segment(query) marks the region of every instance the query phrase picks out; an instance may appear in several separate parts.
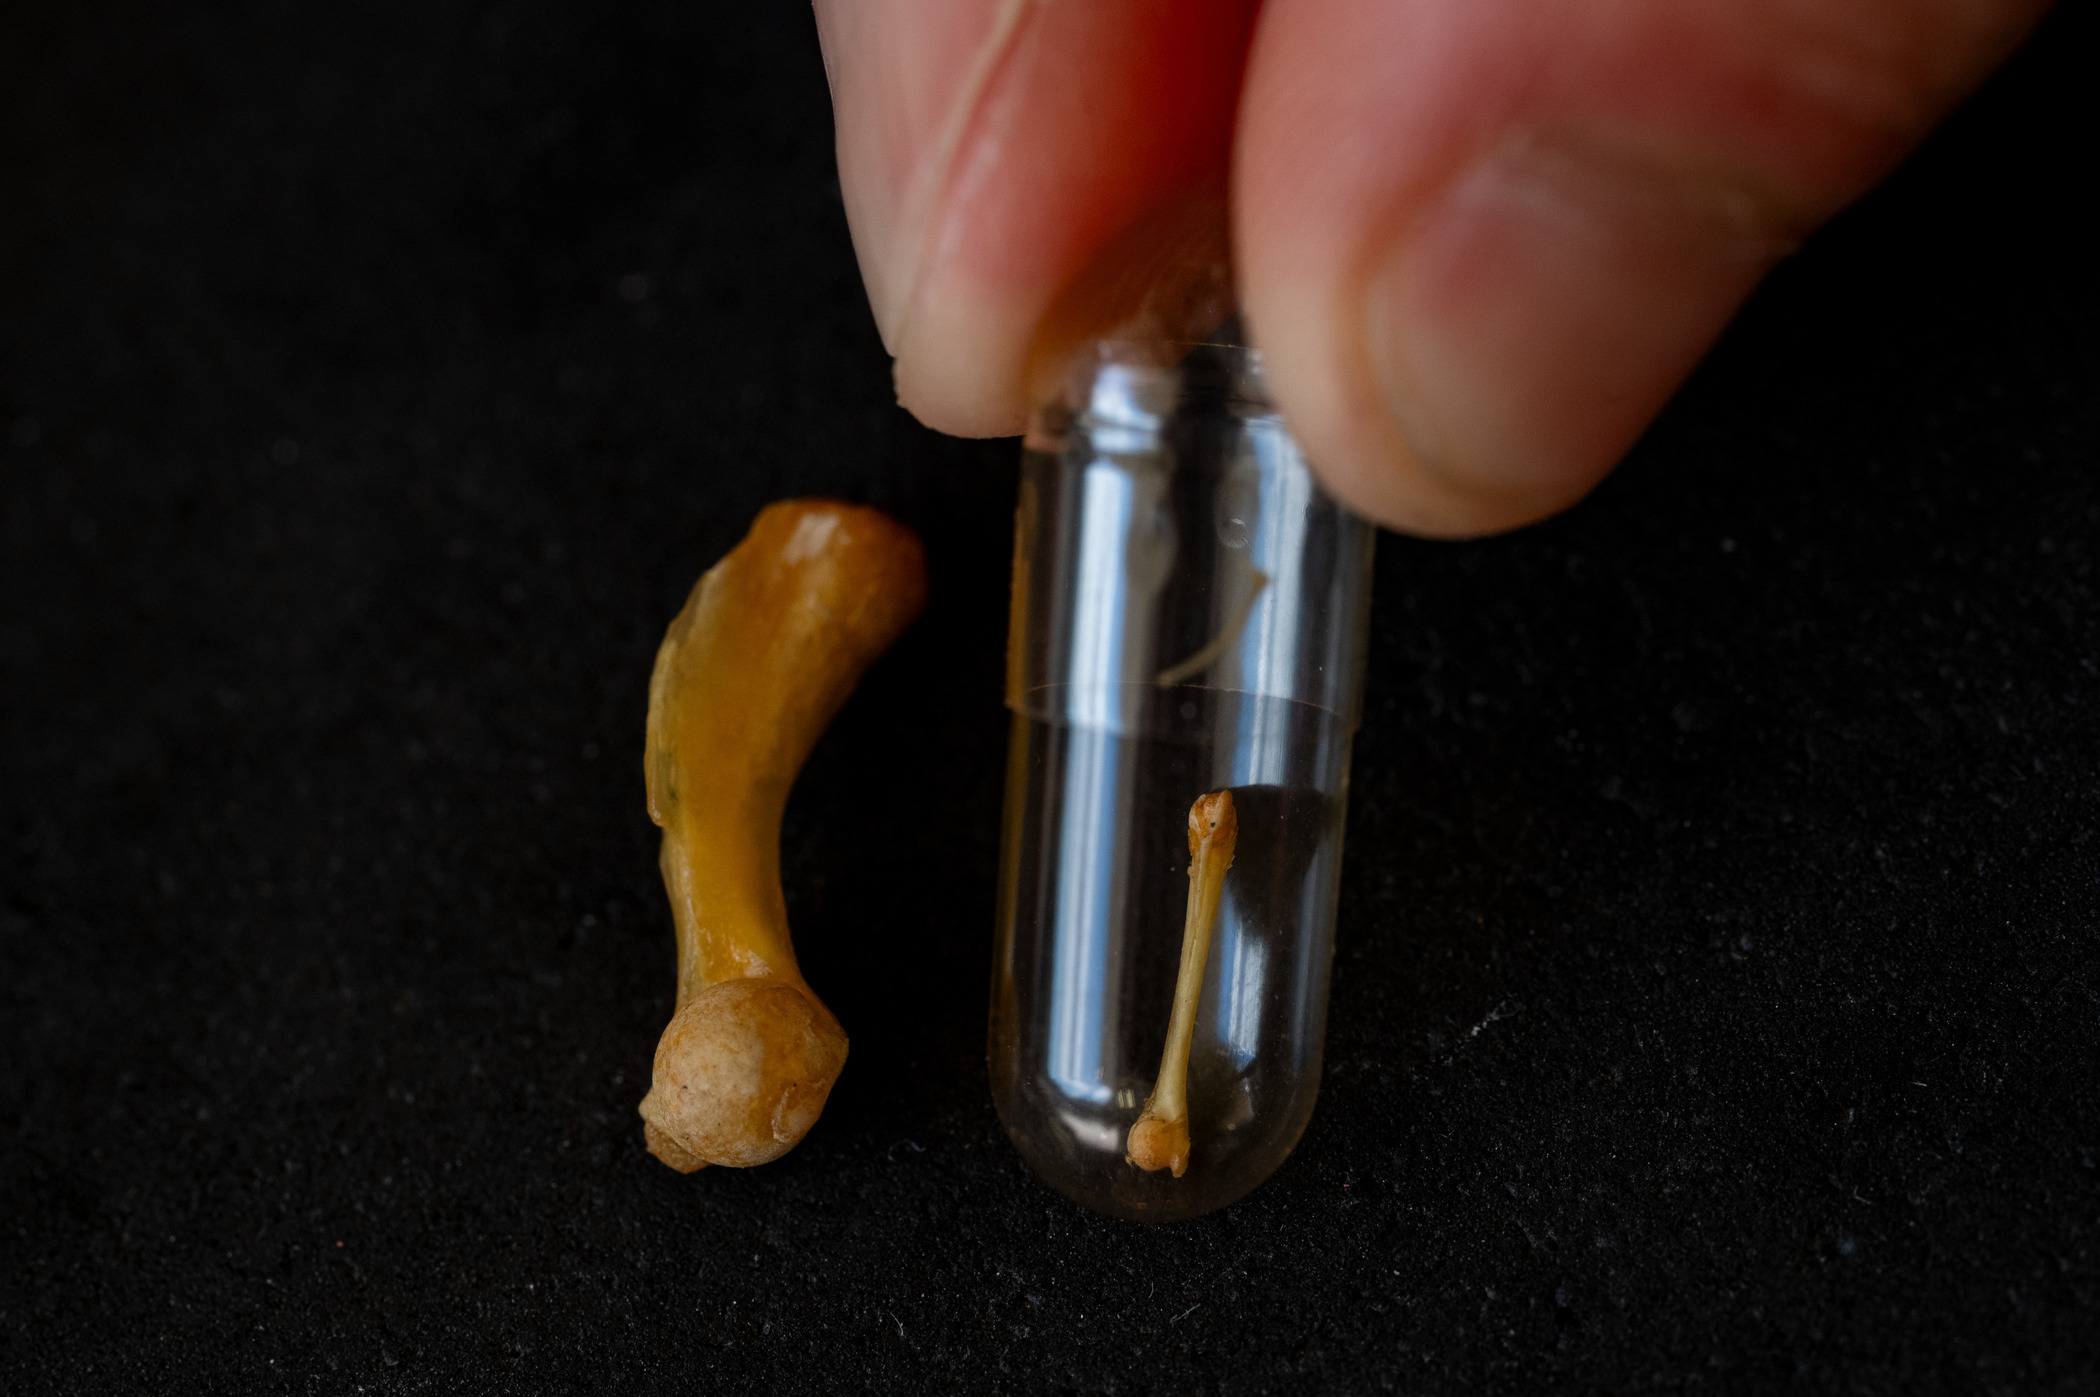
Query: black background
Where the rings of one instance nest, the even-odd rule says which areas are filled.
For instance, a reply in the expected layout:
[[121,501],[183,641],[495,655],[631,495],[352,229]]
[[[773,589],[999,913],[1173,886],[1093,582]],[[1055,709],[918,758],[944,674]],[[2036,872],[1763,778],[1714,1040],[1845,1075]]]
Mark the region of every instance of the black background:
[[[999,695],[1014,445],[939,439],[894,408],[838,203],[814,27],[801,4],[36,1],[0,15],[0,1386],[12,1391],[939,1390],[985,1391],[2092,1390],[2100,1381],[2100,996],[2094,954],[2100,396],[2090,8],[2065,12],[1895,180],[1783,267],[1629,462],[1591,501],[1539,529],[1468,546],[1381,540],[1367,724],[1358,748],[1325,1087],[1304,1143],[1268,1185],[1225,1213],[1161,1231],[1086,1216],[1028,1175],[990,1112],[982,1052],[1005,720]],[[807,973],[853,1034],[853,1061],[809,1141],[774,1166],[679,1178],[643,1154],[635,1111],[674,982],[638,757],[652,648],[690,584],[770,499],[814,491],[882,504],[923,531],[936,600],[823,741],[789,809],[784,877]]]

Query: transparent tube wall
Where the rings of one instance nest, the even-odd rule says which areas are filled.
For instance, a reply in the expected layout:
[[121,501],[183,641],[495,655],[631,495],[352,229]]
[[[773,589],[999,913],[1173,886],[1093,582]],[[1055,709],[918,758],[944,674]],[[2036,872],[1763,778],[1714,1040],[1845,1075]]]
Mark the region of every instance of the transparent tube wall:
[[[1057,1189],[1099,1212],[1160,1222],[1227,1205],[1262,1181],[1294,1147],[1312,1110],[1320,1072],[1351,740],[1358,724],[1374,531],[1321,490],[1266,396],[1256,351],[1211,343],[1168,365],[1156,348],[1107,344],[1075,362],[1059,399],[1037,410],[1027,442],[1017,520],[1006,702],[1013,712],[990,1035],[991,1082],[1000,1116],[1023,1155]],[[1240,831],[1205,969],[1188,1069],[1190,1163],[1180,1179],[1125,1162],[1126,1135],[1154,1086],[1173,1002],[1189,887],[1188,810],[1197,795],[1232,790]]]

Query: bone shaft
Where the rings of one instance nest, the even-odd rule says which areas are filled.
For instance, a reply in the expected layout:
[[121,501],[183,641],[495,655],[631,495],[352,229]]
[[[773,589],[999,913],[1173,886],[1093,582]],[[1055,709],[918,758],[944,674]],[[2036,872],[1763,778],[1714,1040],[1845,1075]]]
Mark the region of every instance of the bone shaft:
[[1152,1101],[1160,1119],[1180,1119],[1186,1115],[1185,1085],[1196,1014],[1226,871],[1233,857],[1230,845],[1216,838],[1203,841],[1194,857],[1176,990],[1161,1069]]

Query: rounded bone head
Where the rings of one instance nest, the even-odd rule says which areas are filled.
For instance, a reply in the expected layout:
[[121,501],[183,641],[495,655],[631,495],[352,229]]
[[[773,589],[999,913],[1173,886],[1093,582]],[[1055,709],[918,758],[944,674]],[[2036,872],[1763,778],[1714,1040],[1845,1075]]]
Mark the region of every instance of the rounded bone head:
[[1147,1113],[1134,1123],[1127,1137],[1127,1162],[1150,1172],[1169,1168],[1174,1177],[1180,1178],[1187,1170],[1190,1154],[1190,1133],[1187,1119],[1163,1120]]
[[784,980],[737,978],[710,985],[681,1006],[662,1035],[655,1057],[652,1089],[640,1105],[650,1151],[672,1167],[686,1173],[709,1164],[743,1167],[772,1161],[796,1145],[815,1122],[847,1057],[848,1041],[837,1021],[806,987]]
[[1198,797],[1191,806],[1188,822],[1188,841],[1191,857],[1199,855],[1205,845],[1216,845],[1230,852],[1236,844],[1237,832],[1236,806],[1231,790],[1223,790]]

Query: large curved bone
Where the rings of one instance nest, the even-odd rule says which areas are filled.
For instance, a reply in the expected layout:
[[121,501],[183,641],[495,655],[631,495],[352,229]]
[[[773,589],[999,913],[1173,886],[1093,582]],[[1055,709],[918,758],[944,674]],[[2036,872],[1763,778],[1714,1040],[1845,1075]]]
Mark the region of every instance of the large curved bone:
[[769,505],[740,544],[704,575],[665,635],[651,680],[646,766],[650,815],[664,829],[660,863],[677,926],[679,1003],[656,1051],[652,1087],[640,1106],[649,1150],[681,1173],[712,1165],[749,1166],[773,1160],[798,1143],[819,1115],[847,1056],[848,1040],[836,1019],[803,979],[792,947],[779,875],[779,836],[787,795],[804,760],[866,669],[918,615],[928,595],[923,550],[912,531],[876,510],[819,499]]

